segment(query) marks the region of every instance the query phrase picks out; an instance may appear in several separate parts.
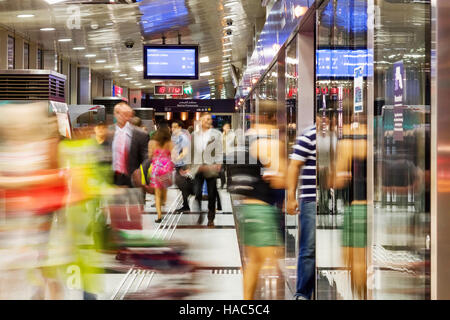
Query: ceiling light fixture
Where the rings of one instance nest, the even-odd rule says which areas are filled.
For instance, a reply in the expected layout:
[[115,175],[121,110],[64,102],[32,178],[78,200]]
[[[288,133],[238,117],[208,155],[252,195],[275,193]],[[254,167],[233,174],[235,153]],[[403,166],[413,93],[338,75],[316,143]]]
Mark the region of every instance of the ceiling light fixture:
[[105,47],[100,50],[108,51],[113,49],[110,47]]
[[99,59],[101,60],[97,60],[94,62],[99,63],[104,63],[107,61],[103,59]]
[[85,50],[85,47],[74,47],[73,50]]
[[126,78],[124,79],[126,80],[132,80],[132,78],[130,77]]
[[208,63],[210,61],[208,56],[204,56],[206,57],[202,57],[199,59],[200,63]]
[[56,4],[61,2],[65,2],[67,0],[44,0],[49,4]]
[[40,31],[55,31],[55,28],[54,28],[48,27],[50,28],[41,28]]
[[35,16],[34,14],[21,14],[17,15],[17,18],[31,18]]
[[114,70],[111,72],[115,73],[122,72],[119,70]]
[[88,58],[96,57],[96,54],[86,54],[85,57]]
[[120,77],[126,77],[128,75],[126,74],[119,74]]
[[209,71],[201,73],[200,74],[201,77],[206,76],[210,76],[211,74],[211,72]]
[[69,38],[62,38],[64,39],[60,39],[57,41],[62,42],[69,42],[73,40]]
[[226,16],[222,19],[228,19],[236,17],[236,15],[229,15],[227,16]]
[[306,12],[308,8],[303,6],[297,5],[294,9],[294,14],[296,18],[300,18],[299,17],[304,15]]
[[134,69],[135,70],[138,72],[142,72],[144,69],[142,65],[138,66],[135,66]]

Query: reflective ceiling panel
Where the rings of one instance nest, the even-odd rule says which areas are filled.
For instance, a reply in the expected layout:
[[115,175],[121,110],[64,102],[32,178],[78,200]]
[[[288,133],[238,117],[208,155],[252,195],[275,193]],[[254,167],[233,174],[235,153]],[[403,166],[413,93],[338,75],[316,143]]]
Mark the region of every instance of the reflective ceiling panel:
[[[178,44],[178,35],[181,35],[181,44],[200,44],[200,57],[208,57],[209,62],[200,64],[200,73],[211,72],[209,76],[201,76],[199,81],[188,81],[195,91],[204,93],[213,87],[218,98],[225,93],[224,87],[232,88],[231,82],[230,63],[242,68],[247,56],[247,47],[252,42],[254,34],[253,27],[256,19],[264,19],[266,8],[262,8],[260,0],[161,0],[123,1],[119,4],[91,4],[87,2],[68,1],[50,5],[45,0],[0,0],[0,26],[18,33],[28,39],[39,42],[45,50],[52,50],[63,56],[86,66],[108,78],[114,79],[121,86],[132,88],[138,87],[149,88],[155,84],[142,78],[142,45],[161,43],[164,35],[166,44]],[[35,16],[31,18],[20,18],[16,16],[27,13]],[[126,48],[125,41],[135,42],[133,48]],[[55,28],[55,31],[41,31],[40,28]],[[68,38],[72,40],[67,42],[57,41]],[[77,47],[84,47],[84,50],[73,50]],[[233,92],[227,92],[227,96],[233,96]],[[87,54],[96,55],[89,58]]]

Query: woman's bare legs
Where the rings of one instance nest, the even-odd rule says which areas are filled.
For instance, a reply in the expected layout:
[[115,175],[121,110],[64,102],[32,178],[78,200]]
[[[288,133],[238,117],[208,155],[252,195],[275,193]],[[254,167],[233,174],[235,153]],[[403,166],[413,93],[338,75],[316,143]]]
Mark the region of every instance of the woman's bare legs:
[[162,206],[162,190],[164,189],[156,188],[155,189],[155,205],[158,217],[157,219],[161,219],[162,215],[161,204]]
[[277,255],[277,247],[262,247],[246,246],[245,251],[247,254],[248,261],[243,271],[244,289],[244,300],[253,300],[256,289],[256,286],[259,278],[259,274],[262,267],[267,259],[274,261]]

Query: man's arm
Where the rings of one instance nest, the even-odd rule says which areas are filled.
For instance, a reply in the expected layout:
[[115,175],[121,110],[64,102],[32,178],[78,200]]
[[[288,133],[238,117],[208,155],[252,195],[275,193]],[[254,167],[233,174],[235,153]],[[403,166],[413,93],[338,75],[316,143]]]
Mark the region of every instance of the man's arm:
[[298,213],[298,204],[296,194],[298,183],[298,179],[301,169],[305,162],[299,160],[291,159],[288,168],[287,172],[289,173],[287,176],[287,203],[286,212],[292,215]]

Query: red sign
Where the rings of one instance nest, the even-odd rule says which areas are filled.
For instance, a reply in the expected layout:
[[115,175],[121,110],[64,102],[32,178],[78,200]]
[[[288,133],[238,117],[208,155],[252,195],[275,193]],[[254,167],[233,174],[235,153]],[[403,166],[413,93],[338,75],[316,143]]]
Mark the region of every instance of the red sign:
[[158,95],[183,95],[183,87],[181,86],[155,86],[155,94]]
[[118,86],[114,85],[113,88],[113,96],[116,97],[121,97],[123,93],[123,88],[122,88]]

